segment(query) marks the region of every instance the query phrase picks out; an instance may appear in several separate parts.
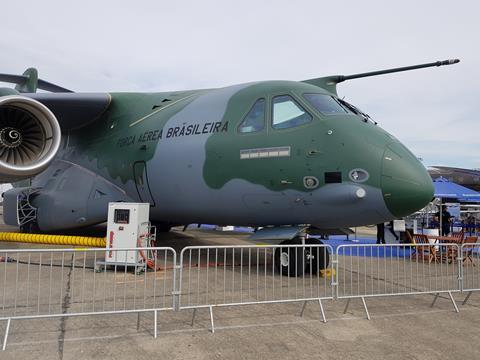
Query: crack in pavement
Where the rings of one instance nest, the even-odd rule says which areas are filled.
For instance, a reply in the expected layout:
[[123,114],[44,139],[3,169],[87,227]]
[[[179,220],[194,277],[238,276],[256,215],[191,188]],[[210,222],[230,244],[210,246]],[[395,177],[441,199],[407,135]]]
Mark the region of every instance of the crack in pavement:
[[[62,314],[66,314],[68,309],[70,306],[70,302],[71,298],[70,294],[71,284],[71,276],[74,265],[73,261],[74,257],[73,253],[71,259],[71,264],[70,269],[67,275],[67,282],[66,286],[65,293],[62,303]],[[67,317],[60,317],[60,333],[58,339],[58,348],[59,360],[63,360],[63,353],[64,349],[65,337],[66,325]]]

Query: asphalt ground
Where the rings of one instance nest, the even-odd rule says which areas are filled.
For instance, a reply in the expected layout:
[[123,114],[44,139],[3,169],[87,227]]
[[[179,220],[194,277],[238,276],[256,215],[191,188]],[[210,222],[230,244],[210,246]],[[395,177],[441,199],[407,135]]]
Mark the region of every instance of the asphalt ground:
[[[478,324],[480,320],[480,294],[474,293],[466,305],[460,306],[464,294],[454,294],[460,308],[460,313],[456,313],[447,295],[441,295],[434,307],[430,307],[434,295],[425,295],[373,298],[366,299],[372,320],[366,320],[361,300],[357,299],[352,300],[347,312],[343,313],[347,300],[323,301],[328,323],[322,323],[318,303],[309,301],[301,318],[302,303],[290,303],[214,308],[215,334],[209,332],[210,320],[208,309],[199,309],[192,327],[192,310],[183,310],[179,312],[163,311],[159,313],[158,339],[153,339],[153,314],[145,313],[140,316],[140,325],[137,331],[137,314],[108,315],[12,321],[7,350],[0,354],[0,359],[90,359],[103,358],[130,359],[144,357],[164,359],[293,359],[469,359],[480,359],[480,345],[478,341]],[[163,236],[161,245],[173,247],[179,254],[182,247],[200,245],[249,244],[245,234],[223,233],[208,231],[190,230],[184,233],[177,230]],[[0,243],[1,248],[32,248],[31,244]],[[88,234],[104,231],[100,228],[86,230]],[[80,283],[73,282],[73,291],[79,291]],[[418,287],[423,284],[414,283],[409,277],[409,286]],[[5,322],[0,327],[2,335],[5,328]],[[356,269],[356,263],[352,262],[351,271]],[[11,231],[5,227],[0,227],[0,231]]]

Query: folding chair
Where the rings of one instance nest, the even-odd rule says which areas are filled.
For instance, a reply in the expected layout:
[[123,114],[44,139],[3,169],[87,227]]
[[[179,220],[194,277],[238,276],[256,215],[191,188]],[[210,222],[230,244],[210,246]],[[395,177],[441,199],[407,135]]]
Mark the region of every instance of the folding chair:
[[413,247],[413,251],[410,258],[416,257],[418,261],[419,255],[425,262],[425,258],[427,258],[430,264],[435,258],[435,248],[428,240],[428,236],[421,234],[413,234],[413,236],[409,236],[413,244],[418,245]]
[[464,232],[462,228],[462,231],[458,232],[453,232],[451,235],[451,237],[458,239],[458,240],[461,244],[464,240]]
[[463,265],[468,259],[472,265],[475,266],[475,265],[472,258],[473,251],[478,240],[476,236],[470,236],[466,237],[463,243],[463,245],[467,245],[463,247]]

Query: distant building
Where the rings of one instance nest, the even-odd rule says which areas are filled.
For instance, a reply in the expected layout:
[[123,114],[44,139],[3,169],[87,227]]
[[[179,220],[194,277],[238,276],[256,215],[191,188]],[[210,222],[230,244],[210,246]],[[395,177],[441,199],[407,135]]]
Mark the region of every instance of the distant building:
[[428,171],[433,180],[434,179],[441,177],[476,191],[480,191],[480,169],[465,169],[452,167],[438,166],[432,166],[427,168]]

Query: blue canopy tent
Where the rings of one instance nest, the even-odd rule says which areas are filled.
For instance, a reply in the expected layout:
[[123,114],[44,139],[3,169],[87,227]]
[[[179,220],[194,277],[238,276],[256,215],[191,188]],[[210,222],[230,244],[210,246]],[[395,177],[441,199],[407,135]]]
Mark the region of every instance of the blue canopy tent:
[[460,202],[480,202],[480,193],[450,181],[442,177],[433,180],[434,190],[434,196],[438,198],[447,198],[456,199]]
[[[480,193],[450,181],[442,177],[433,180],[434,190],[434,195],[436,198],[447,199],[456,199],[459,203],[472,202],[480,202]],[[440,230],[441,232],[442,226],[442,211],[440,208]]]

